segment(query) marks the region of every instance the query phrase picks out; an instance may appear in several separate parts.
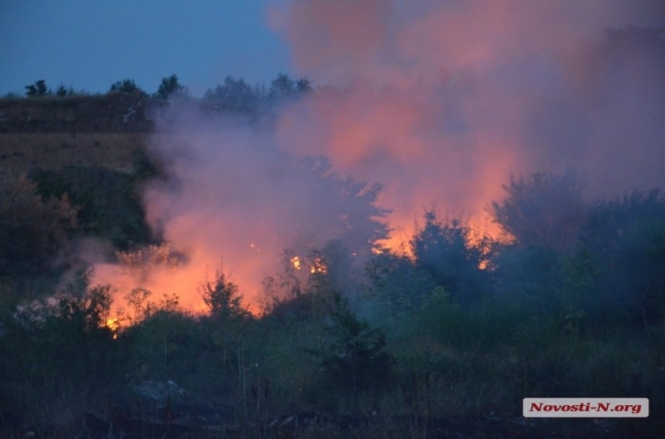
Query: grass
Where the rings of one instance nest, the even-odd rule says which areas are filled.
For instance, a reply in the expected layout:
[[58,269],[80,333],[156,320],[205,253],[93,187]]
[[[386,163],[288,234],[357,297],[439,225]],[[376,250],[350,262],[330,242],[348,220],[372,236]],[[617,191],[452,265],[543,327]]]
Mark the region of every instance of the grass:
[[35,166],[50,168],[58,168],[75,165],[103,167],[130,172],[132,168],[136,152],[145,150],[150,134],[146,133],[0,133],[0,170],[27,170]]

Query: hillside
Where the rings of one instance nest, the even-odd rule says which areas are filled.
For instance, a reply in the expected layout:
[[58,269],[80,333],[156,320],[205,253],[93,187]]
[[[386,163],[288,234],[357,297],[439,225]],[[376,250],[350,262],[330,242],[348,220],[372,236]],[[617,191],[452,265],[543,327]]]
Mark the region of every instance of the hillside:
[[152,129],[155,112],[164,106],[163,102],[143,96],[120,93],[110,93],[103,95],[79,95],[62,97],[50,96],[27,98],[8,98],[0,99],[0,133],[35,132],[57,132],[80,133],[107,132],[148,132]]
[[119,93],[97,96],[84,96],[25,98],[10,98],[0,99],[0,168],[22,171],[38,166],[44,168],[61,168],[67,166],[95,166],[129,172],[138,151],[144,150],[147,137],[153,128],[152,116],[163,104],[153,99]]

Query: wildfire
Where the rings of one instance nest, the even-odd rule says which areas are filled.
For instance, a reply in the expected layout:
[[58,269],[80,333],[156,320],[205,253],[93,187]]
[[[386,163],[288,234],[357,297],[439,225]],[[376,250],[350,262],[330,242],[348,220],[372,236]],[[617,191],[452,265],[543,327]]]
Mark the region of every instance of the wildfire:
[[327,272],[327,266],[325,265],[320,257],[315,257],[310,269],[310,273],[313,274],[317,273],[326,274]]
[[[327,272],[327,268],[320,257],[315,257],[310,266],[310,273],[313,274],[317,273],[326,274]],[[293,256],[290,260],[292,266],[297,270],[301,270],[303,267],[303,263],[302,259],[298,256]]]

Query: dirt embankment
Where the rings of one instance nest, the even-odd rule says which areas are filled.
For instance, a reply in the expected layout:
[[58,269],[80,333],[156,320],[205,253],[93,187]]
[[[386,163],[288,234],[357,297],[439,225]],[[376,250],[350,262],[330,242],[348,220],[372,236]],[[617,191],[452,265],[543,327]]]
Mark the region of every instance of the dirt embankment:
[[167,102],[143,96],[120,93],[110,93],[105,95],[60,97],[50,96],[27,98],[0,98],[0,169],[9,169],[17,171],[27,170],[33,167],[56,168],[75,165],[86,166],[96,166],[131,172],[137,153],[144,151],[150,134],[154,130],[155,120],[170,106]]
[[191,98],[173,102],[144,96],[121,93],[110,93],[103,95],[92,95],[59,97],[50,95],[41,97],[21,98],[0,98],[0,169],[26,170],[36,166],[44,168],[58,168],[66,166],[97,166],[123,171],[131,169],[136,160],[137,154],[144,154],[148,140],[155,133],[157,124],[163,132],[178,116],[178,109],[190,109],[201,118],[213,123],[231,116],[252,116],[248,110],[235,108],[220,102]]
[[0,99],[0,133],[67,132],[72,133],[117,132],[148,132],[152,130],[155,117],[167,103],[146,97],[121,93],[111,93],[106,95],[86,96],[71,96],[63,97],[51,96],[28,98],[10,98]]

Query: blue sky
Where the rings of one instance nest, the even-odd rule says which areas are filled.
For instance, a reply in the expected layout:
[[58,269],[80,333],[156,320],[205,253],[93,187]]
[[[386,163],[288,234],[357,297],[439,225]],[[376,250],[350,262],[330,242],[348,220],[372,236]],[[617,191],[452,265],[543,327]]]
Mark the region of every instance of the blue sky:
[[113,82],[129,77],[150,94],[156,90],[162,78],[174,74],[196,95],[201,95],[228,75],[245,78],[250,84],[266,84],[280,72],[290,73],[288,46],[267,26],[266,9],[269,0],[64,0],[2,0],[0,4],[0,96],[9,92],[24,93],[24,86],[43,78],[53,90],[59,85],[90,92],[106,92]]

